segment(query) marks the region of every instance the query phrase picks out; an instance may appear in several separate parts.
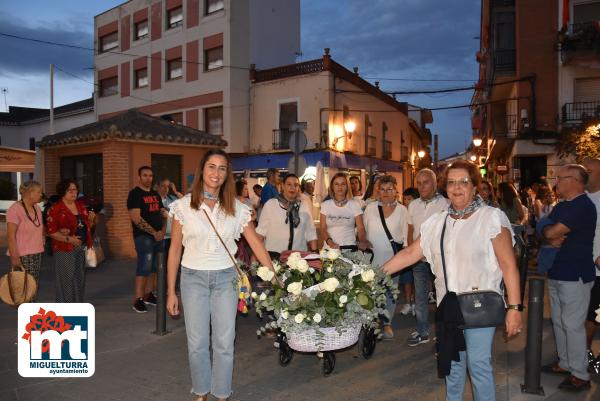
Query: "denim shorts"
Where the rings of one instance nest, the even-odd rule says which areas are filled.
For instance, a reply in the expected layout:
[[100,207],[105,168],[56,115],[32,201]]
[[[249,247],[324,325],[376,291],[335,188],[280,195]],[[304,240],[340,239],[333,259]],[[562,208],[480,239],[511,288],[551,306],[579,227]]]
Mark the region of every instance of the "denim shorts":
[[135,247],[137,254],[137,259],[136,276],[141,276],[146,277],[152,273],[156,273],[158,264],[163,262],[164,248],[164,240],[157,241],[152,237],[144,235],[134,236]]

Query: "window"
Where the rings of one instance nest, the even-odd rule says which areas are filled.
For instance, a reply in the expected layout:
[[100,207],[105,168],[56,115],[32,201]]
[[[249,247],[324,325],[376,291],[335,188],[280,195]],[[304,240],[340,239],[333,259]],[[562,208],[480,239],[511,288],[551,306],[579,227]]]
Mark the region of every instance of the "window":
[[100,53],[106,52],[116,48],[118,47],[118,32],[116,31],[114,32],[100,37]]
[[172,113],[170,114],[170,118],[172,123],[178,125],[183,125],[183,112],[178,112],[180,113]]
[[183,25],[183,8],[181,7],[177,7],[167,11],[167,29],[171,29]]
[[219,136],[223,134],[223,110],[222,106],[218,106],[220,107],[206,108],[204,112],[205,131],[211,134]]
[[60,175],[61,179],[73,179],[78,183],[80,191],[85,195],[99,200],[103,200],[103,169],[102,154],[92,154],[90,155],[82,155],[70,157],[62,157],[60,160]]
[[216,69],[223,67],[223,46],[217,47],[205,51],[205,71]]
[[140,88],[148,86],[148,72],[147,68],[140,68],[142,69],[135,70],[134,74],[135,84],[135,88]]
[[168,179],[176,185],[176,187],[179,191],[183,191],[182,184],[182,155],[155,154],[151,154],[151,166],[154,173],[154,177],[155,181],[162,179]]
[[181,57],[176,59],[170,60],[167,61],[167,70],[166,68],[167,76],[167,80],[171,80],[179,78],[183,77],[182,76],[182,61]]
[[573,5],[573,23],[578,24],[583,23],[600,20],[600,2],[592,2],[583,4]]
[[137,40],[142,39],[147,37],[149,33],[148,22],[148,20],[144,20],[135,24],[135,36],[134,34],[135,40]]
[[99,97],[105,97],[117,94],[118,92],[118,77],[114,76],[109,78],[103,79],[99,81]]
[[221,10],[224,9],[224,0],[206,0],[205,7],[206,12],[204,13],[207,15]]

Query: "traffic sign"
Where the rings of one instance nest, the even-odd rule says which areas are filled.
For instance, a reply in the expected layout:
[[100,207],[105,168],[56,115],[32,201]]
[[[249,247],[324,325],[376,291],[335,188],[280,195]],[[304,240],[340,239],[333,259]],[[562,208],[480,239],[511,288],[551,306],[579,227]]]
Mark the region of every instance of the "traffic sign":
[[288,166],[288,172],[296,175],[300,177],[304,172],[308,166],[308,165],[305,158],[304,157],[300,155],[295,155],[297,156],[293,156],[289,159]]

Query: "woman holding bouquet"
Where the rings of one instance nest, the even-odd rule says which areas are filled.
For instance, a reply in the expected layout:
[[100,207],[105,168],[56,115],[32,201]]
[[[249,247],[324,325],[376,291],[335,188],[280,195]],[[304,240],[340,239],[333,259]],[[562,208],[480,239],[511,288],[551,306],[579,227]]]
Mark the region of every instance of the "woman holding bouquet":
[[191,192],[171,205],[169,213],[174,216],[168,260],[168,270],[167,309],[171,315],[179,315],[179,308],[175,285],[181,260],[181,297],[185,312],[185,321],[188,345],[188,355],[192,380],[192,393],[197,396],[196,401],[206,401],[209,392],[220,400],[226,400],[232,393],[232,381],[236,311],[238,296],[237,288],[233,284],[236,279],[236,273],[231,256],[238,250],[235,242],[242,233],[262,265],[272,268],[271,260],[251,221],[251,210],[237,199],[229,156],[223,150],[208,150],[202,159]]
[[331,199],[324,202],[321,206],[320,227],[322,238],[324,238],[324,242],[328,247],[336,249],[357,249],[357,243],[356,238],[358,234],[358,248],[363,250],[371,246],[367,239],[362,217],[362,211],[359,205],[353,198],[347,175],[342,172],[338,172],[331,178],[329,189],[329,195]]
[[456,294],[478,290],[490,290],[503,295],[501,284],[503,279],[508,297],[508,310],[505,317],[505,328],[507,336],[517,335],[522,330],[519,277],[513,250],[513,235],[511,225],[505,214],[499,209],[488,206],[476,193],[480,178],[479,170],[473,163],[466,161],[456,161],[447,168],[443,176],[443,182],[451,203],[447,211],[434,214],[421,226],[420,237],[407,248],[399,252],[383,266],[384,272],[391,274],[410,266],[425,256],[436,276],[435,283],[438,296],[438,310],[436,316],[438,335],[438,370],[441,376],[446,376],[447,401],[462,400],[467,368],[470,374],[475,401],[495,401],[495,387],[491,353],[495,327],[469,328],[461,330],[457,322],[454,329],[448,335],[447,318],[441,319],[442,313],[450,310],[447,306],[452,306],[452,312],[459,313],[461,318],[451,316],[458,321],[462,320]]
[[266,247],[272,257],[278,258],[280,253],[285,250],[312,251],[317,251],[317,237],[316,230],[306,203],[301,201],[299,178],[293,174],[288,174],[283,180],[283,191],[277,198],[273,198],[266,202],[263,207],[260,220],[256,232],[264,238]]

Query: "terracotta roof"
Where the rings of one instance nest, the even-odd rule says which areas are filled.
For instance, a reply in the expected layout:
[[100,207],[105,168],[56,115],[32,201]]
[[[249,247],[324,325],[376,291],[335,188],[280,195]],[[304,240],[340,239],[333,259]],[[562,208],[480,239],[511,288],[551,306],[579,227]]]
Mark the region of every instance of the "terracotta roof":
[[[14,106],[9,106],[9,112],[0,112],[0,124],[4,123],[12,125],[20,125],[20,124],[31,120],[44,119],[49,119],[50,109],[40,108],[34,108]],[[54,114],[56,118],[64,114],[80,111],[90,111],[94,109],[94,101],[92,97],[87,99],[67,104],[54,108]]]
[[142,113],[135,109],[133,109],[119,115],[55,134],[43,137],[38,146],[45,147],[81,143],[111,139],[135,141],[148,141],[180,144],[199,145],[223,147],[227,146],[227,142],[219,136],[214,135],[184,126],[174,124],[167,120]]
[[329,71],[339,78],[351,83],[364,91],[376,97],[404,114],[408,114],[408,107],[407,103],[397,101],[392,97],[384,92],[378,87],[373,85],[358,75],[358,73],[352,72],[333,60],[327,52],[322,58],[294,64],[263,70],[250,70],[250,80],[255,83],[268,81],[323,71]]

